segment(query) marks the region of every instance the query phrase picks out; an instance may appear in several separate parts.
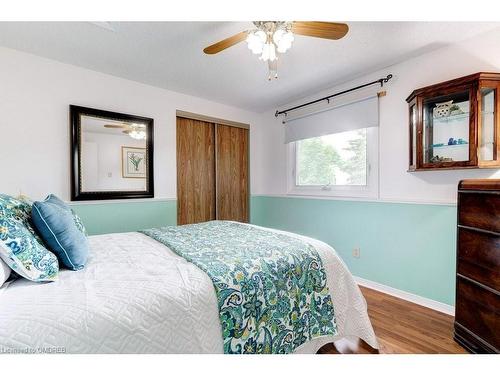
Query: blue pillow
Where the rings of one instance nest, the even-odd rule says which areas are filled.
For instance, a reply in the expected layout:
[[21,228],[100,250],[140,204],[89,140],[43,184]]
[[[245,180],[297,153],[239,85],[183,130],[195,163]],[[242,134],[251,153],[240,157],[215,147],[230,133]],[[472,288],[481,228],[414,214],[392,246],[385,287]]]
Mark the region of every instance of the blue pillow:
[[87,232],[81,219],[67,204],[55,195],[51,194],[44,200],[55,204],[56,204],[62,208],[72,213],[73,219],[78,229],[86,236],[87,236]]
[[89,244],[86,236],[77,226],[72,211],[64,202],[60,201],[57,197],[50,195],[44,202],[34,202],[32,210],[32,216],[33,222],[44,242],[48,245],[50,249],[58,258],[64,266],[72,270],[81,270],[86,264],[89,251]]

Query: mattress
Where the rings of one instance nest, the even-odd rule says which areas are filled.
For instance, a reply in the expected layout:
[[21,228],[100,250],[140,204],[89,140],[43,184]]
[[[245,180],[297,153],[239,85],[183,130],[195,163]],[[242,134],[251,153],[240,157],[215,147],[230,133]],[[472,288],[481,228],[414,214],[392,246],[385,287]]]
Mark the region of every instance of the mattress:
[[[18,352],[37,353],[49,352],[68,353],[223,353],[223,343],[215,290],[209,277],[196,266],[177,255],[164,245],[143,234],[131,233],[109,234],[89,237],[91,248],[88,264],[85,269],[77,272],[61,270],[58,281],[50,283],[34,283],[22,278],[0,287],[0,353]],[[327,280],[335,310],[338,329],[336,336],[315,338],[296,349],[296,353],[314,353],[324,344],[344,339],[360,338],[376,349],[378,344],[366,311],[366,302],[348,269],[332,248],[324,243],[310,238],[289,234],[313,244],[321,257],[327,272]]]

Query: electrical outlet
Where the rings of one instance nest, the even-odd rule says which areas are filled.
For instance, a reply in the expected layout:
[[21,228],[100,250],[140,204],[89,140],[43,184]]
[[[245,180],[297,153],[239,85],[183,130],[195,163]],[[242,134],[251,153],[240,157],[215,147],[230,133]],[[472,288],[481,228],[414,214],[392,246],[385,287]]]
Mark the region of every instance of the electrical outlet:
[[352,256],[355,258],[360,258],[360,248],[354,248],[352,251]]

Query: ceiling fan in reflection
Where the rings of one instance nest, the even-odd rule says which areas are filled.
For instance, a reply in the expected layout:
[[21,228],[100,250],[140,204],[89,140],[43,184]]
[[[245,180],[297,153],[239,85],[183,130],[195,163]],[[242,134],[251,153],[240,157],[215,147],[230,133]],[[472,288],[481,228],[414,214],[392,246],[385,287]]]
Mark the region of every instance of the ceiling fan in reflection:
[[145,140],[146,138],[146,125],[142,124],[120,124],[122,125],[114,124],[105,124],[104,126],[105,128],[118,129],[125,129],[121,132],[128,135],[132,138],[138,140]]

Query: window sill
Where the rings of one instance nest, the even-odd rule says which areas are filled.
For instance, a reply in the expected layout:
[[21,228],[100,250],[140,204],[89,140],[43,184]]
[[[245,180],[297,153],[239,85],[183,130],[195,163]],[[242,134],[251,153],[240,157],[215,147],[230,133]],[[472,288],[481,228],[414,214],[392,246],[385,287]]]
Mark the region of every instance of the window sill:
[[296,187],[288,190],[287,195],[292,196],[312,197],[327,198],[349,198],[372,199],[379,199],[378,191],[364,187],[360,187],[358,190],[354,187],[339,187],[331,188],[331,190],[324,190],[320,188],[300,188]]

